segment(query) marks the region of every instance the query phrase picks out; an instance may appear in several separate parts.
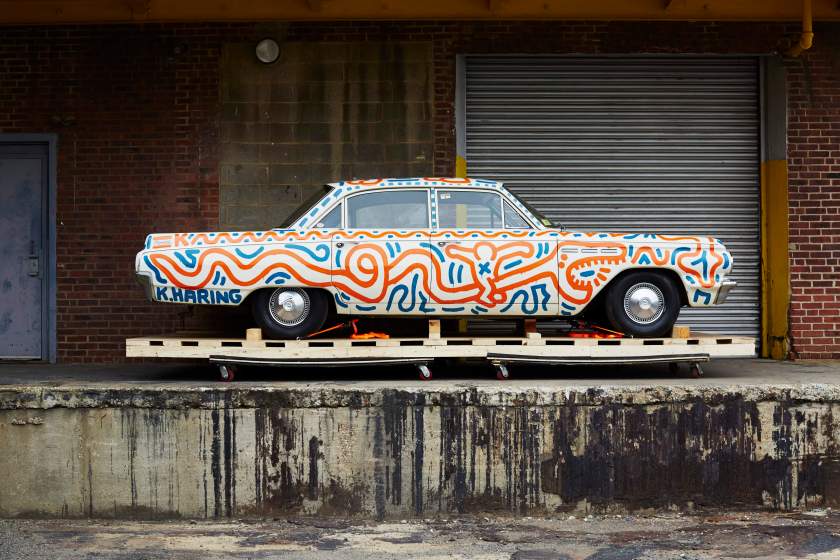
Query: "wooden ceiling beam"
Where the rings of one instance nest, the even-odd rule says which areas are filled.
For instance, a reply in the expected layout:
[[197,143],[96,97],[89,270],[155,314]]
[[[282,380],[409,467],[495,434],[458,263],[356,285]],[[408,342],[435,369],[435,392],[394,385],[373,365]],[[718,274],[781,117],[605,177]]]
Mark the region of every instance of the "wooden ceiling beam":
[[[590,0],[583,2],[567,0],[224,0],[0,0],[0,25],[29,24],[156,22],[243,21],[376,20],[481,19],[638,20],[796,21],[800,18],[800,2],[788,0]],[[839,0],[814,0],[814,20],[840,20]]]

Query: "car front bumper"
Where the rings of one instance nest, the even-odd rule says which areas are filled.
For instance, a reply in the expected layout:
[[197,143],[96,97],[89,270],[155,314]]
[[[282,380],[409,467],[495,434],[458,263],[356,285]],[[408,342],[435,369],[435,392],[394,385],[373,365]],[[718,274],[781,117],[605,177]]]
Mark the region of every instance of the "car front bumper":
[[715,304],[721,304],[725,302],[728,296],[729,292],[737,286],[737,282],[733,281],[724,281],[719,288],[715,302]]
[[151,277],[144,274],[136,273],[135,278],[138,284],[142,286],[146,297],[150,301],[154,301],[153,295],[153,291],[151,283],[152,280]]

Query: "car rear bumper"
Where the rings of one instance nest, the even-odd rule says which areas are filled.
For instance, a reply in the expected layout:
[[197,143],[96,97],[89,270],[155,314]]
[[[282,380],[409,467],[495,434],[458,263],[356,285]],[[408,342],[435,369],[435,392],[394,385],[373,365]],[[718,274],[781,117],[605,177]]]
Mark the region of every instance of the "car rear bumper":
[[715,301],[716,304],[721,304],[725,302],[728,296],[729,292],[737,286],[737,282],[733,281],[723,281],[719,287],[717,297]]

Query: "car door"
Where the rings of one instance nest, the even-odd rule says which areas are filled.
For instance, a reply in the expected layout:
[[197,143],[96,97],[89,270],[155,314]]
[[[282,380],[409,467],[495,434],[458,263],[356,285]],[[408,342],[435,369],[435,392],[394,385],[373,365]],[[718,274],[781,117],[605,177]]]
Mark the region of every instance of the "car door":
[[437,310],[430,305],[429,282],[430,255],[429,244],[431,214],[430,209],[429,190],[420,188],[392,188],[388,189],[366,189],[348,196],[344,200],[344,228],[333,234],[332,282],[336,291],[335,298],[339,313],[381,315],[423,315]]
[[444,312],[479,315],[544,316],[558,314],[556,240],[547,232],[535,229],[498,191],[469,189],[436,189],[434,210],[438,226],[432,231],[431,240],[432,262],[437,280],[432,286],[432,296]]

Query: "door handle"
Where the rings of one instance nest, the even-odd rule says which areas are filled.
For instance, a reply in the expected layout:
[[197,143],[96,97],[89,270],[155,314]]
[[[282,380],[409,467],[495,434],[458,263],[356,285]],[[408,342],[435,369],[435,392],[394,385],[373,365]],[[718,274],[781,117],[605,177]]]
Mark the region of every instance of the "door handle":
[[30,253],[27,259],[27,272],[29,276],[34,277],[39,276],[40,272],[40,261],[39,257],[36,252],[34,240],[30,240]]
[[344,243],[342,242],[337,242],[336,245],[337,248],[341,248],[344,247]]

